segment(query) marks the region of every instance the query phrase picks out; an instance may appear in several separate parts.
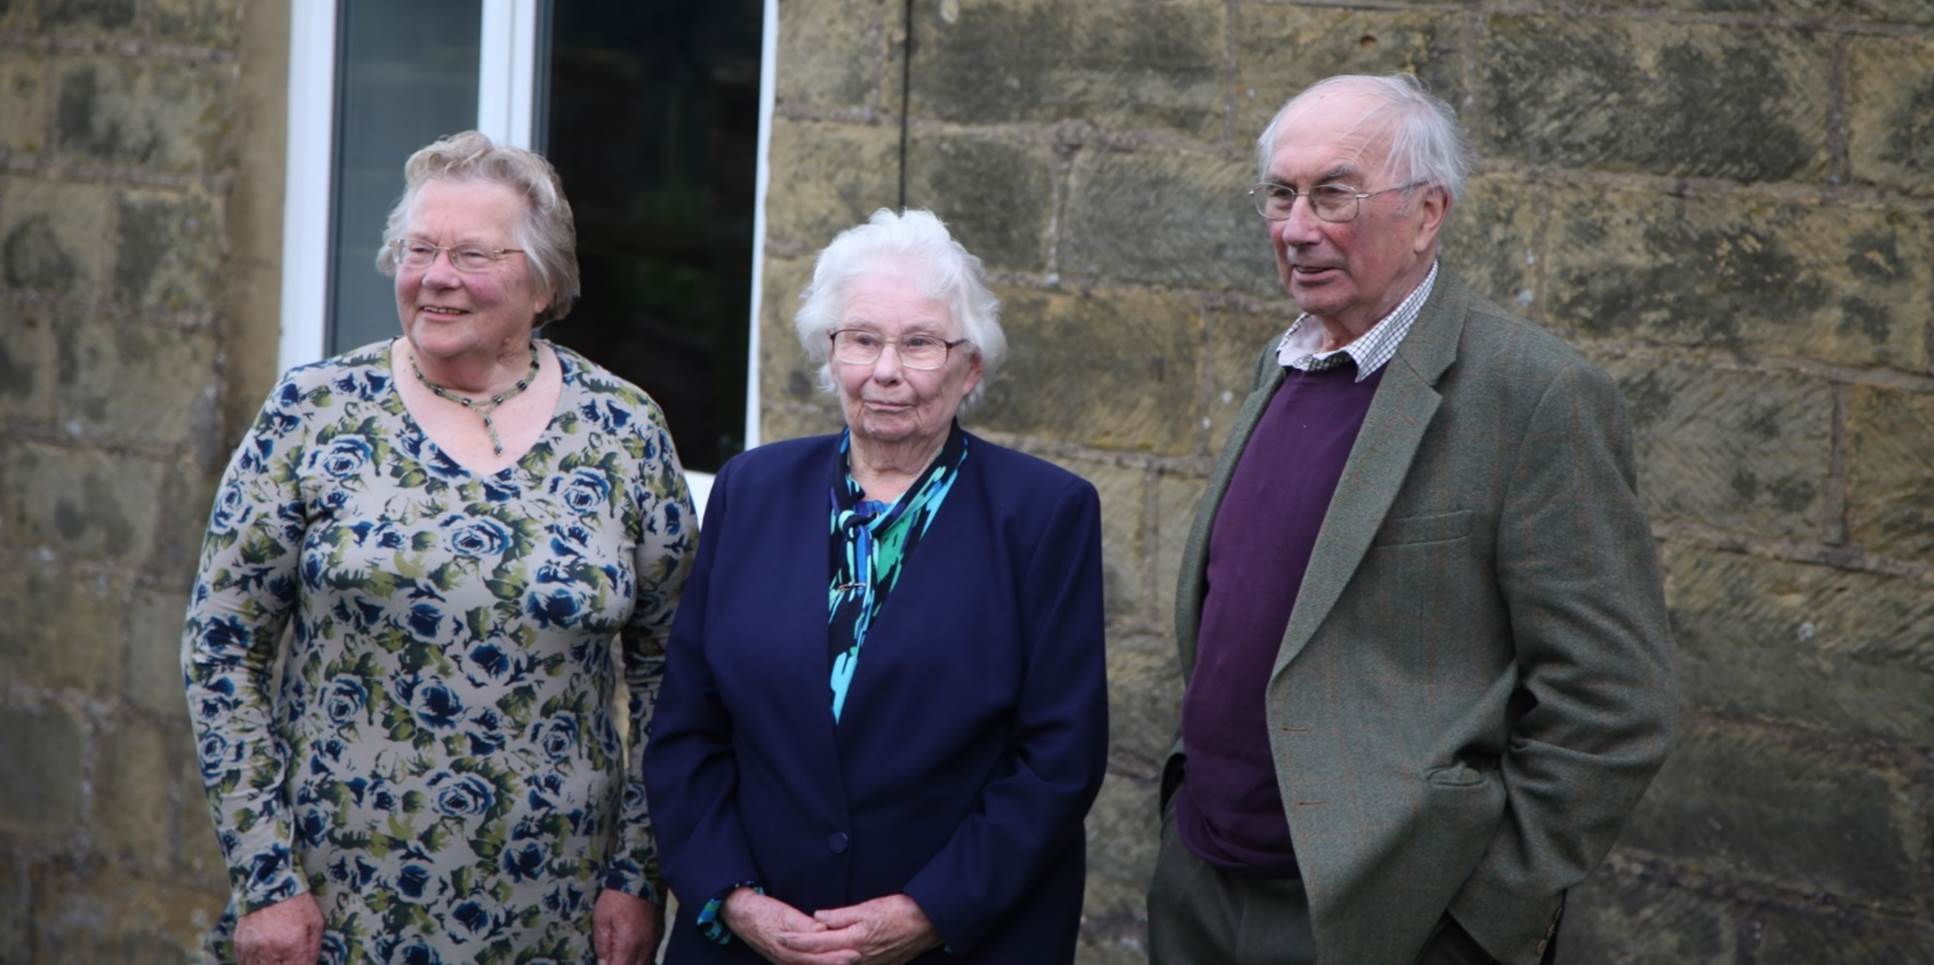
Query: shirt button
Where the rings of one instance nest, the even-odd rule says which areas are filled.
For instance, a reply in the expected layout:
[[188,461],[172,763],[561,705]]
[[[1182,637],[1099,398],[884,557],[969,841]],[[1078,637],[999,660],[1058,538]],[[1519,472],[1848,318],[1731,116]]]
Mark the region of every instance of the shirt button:
[[845,833],[836,831],[829,835],[827,842],[829,850],[835,854],[844,854],[849,846],[849,836]]

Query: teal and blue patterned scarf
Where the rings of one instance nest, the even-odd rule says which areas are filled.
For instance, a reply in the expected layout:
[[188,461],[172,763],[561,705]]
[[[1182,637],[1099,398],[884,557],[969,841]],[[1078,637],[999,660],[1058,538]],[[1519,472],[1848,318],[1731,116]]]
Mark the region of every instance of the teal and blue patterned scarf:
[[966,435],[955,422],[940,453],[922,473],[917,482],[892,505],[867,499],[850,472],[850,430],[842,435],[836,459],[835,482],[831,489],[830,537],[833,578],[829,590],[829,645],[833,717],[839,720],[868,629],[899,580],[906,563],[923,538],[954,483],[967,454]]

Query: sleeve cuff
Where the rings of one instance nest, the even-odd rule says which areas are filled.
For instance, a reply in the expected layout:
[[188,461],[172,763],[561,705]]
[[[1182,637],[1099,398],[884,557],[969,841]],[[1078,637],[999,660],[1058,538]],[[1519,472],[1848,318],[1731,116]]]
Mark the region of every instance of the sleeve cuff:
[[720,945],[728,945],[733,936],[721,918],[723,901],[739,888],[751,888],[756,894],[764,895],[763,888],[755,882],[745,881],[730,885],[706,902],[696,915],[695,922],[704,937]]

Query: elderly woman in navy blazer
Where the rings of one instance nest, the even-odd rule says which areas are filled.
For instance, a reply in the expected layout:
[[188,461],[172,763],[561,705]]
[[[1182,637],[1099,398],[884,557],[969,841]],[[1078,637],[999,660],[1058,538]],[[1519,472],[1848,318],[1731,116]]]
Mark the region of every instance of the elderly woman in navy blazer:
[[881,212],[837,237],[820,256],[795,322],[801,341],[844,408],[844,432],[768,445],[731,460],[714,480],[695,565],[676,618],[644,767],[665,875],[680,903],[667,962],[1070,962],[1084,893],[1084,820],[1104,774],[1107,736],[1098,498],[1094,487],[1071,473],[962,431],[955,418],[1005,356],[1005,340],[981,266],[928,211]]

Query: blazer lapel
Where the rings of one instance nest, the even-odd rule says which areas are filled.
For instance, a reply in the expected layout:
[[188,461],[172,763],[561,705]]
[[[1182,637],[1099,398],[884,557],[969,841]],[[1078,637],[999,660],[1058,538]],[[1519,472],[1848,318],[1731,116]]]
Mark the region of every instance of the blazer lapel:
[[1440,271],[1436,286],[1385,371],[1330,502],[1272,672],[1272,683],[1307,644],[1348,585],[1407,475],[1412,460],[1441,400],[1434,383],[1455,359],[1467,294],[1446,271]]

